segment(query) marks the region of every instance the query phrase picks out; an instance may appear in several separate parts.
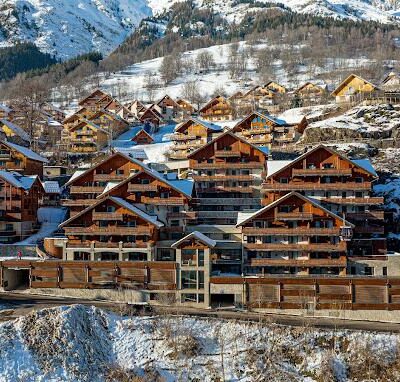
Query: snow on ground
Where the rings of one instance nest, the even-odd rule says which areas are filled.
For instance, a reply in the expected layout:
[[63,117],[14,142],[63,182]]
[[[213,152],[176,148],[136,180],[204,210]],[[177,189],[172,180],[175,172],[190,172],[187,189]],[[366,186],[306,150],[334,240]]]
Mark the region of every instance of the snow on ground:
[[184,317],[147,317],[141,316],[123,317],[94,308],[77,305],[37,311],[13,321],[0,324],[0,382],[19,381],[106,381],[139,380],[133,377],[138,375],[147,381],[201,381],[208,382],[220,380],[249,382],[265,380],[266,375],[271,382],[290,381],[302,382],[325,381],[348,381],[363,380],[368,373],[370,380],[388,373],[392,380],[398,380],[399,335],[288,327],[273,325],[261,321],[257,323]]
[[66,209],[57,207],[42,207],[38,209],[38,220],[41,225],[39,231],[35,234],[16,244],[19,245],[32,245],[37,243],[45,238],[50,236],[57,230],[59,225],[65,220],[66,214]]

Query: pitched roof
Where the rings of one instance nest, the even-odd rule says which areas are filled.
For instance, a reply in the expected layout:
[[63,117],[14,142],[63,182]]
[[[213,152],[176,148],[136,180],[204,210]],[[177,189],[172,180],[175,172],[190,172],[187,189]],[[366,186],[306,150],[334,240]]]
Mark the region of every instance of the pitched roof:
[[56,181],[44,181],[42,183],[45,193],[50,194],[60,194],[61,192],[61,190],[58,182]]
[[[364,170],[374,177],[378,176],[372,165],[368,159],[360,160],[353,160],[349,158],[335,150],[323,144],[319,144],[310,150],[304,153],[298,157],[291,161],[276,161],[279,162],[288,162],[275,165],[271,164],[271,166],[274,166],[274,172],[270,174],[267,172],[267,178],[271,177],[270,176],[280,172],[282,170],[287,168],[293,164],[301,160],[309,155],[315,151],[321,148],[325,149],[331,153],[337,155],[344,160],[351,162],[355,166]],[[269,164],[267,163],[267,169]],[[276,162],[274,161],[268,161],[271,162]]]
[[211,104],[217,101],[218,101],[219,103],[218,98],[221,98],[222,102],[224,102],[228,104],[229,106],[229,101],[225,97],[221,95],[217,95],[209,101],[202,107],[200,108],[199,112],[201,112],[208,108]]
[[205,121],[198,118],[190,117],[185,121],[181,123],[175,127],[175,131],[177,132],[181,129],[180,128],[184,126],[191,121],[197,124],[199,124],[210,130],[217,132],[221,131],[223,130],[221,126],[208,122]]
[[28,148],[19,145],[6,141],[1,141],[1,143],[2,143],[9,147],[9,148],[17,151],[28,158],[35,161],[39,161],[44,163],[48,163],[48,160],[42,157],[38,154]]
[[249,145],[258,151],[264,154],[265,156],[265,151],[260,147],[254,145],[243,138],[233,133],[232,131],[228,130],[210,141],[208,143],[192,152],[188,155],[188,159],[192,157],[195,154],[199,152],[209,146],[214,144],[217,140],[227,135],[229,135],[242,142]]
[[94,170],[101,165],[117,156],[120,156],[129,161],[141,167],[143,167],[144,164],[140,161],[121,152],[118,151],[113,154],[89,169],[81,171],[80,170],[76,171],[65,185],[67,186],[71,184],[74,181],[89,173]]
[[323,91],[324,89],[320,86],[313,83],[309,81],[308,81],[302,85],[297,89],[294,91],[295,93],[299,92],[304,88],[309,85],[311,85],[315,88],[318,88]]
[[96,89],[86,97],[80,101],[79,102],[78,104],[81,105],[85,103],[88,99],[93,97],[96,93],[100,93],[102,94],[102,98],[107,95],[109,95],[109,94],[102,90],[98,88],[99,89]]
[[0,119],[0,122],[5,125],[17,135],[21,138],[26,141],[30,141],[30,138],[28,133],[20,127],[10,121],[6,119]]
[[134,135],[134,136],[131,140],[131,141],[135,141],[135,140],[139,135],[140,134],[144,133],[146,135],[154,142],[154,140],[152,136],[142,128]]
[[[255,212],[247,216],[239,222],[239,220],[236,226],[241,226],[251,220],[255,218],[261,214],[278,205],[283,201],[287,199],[292,196],[295,196],[305,201],[310,203],[314,206],[322,210],[329,215],[338,219],[344,219],[324,207],[314,199],[305,196],[297,192],[292,191],[266,206]],[[354,227],[354,224],[350,223],[351,222],[344,221],[345,224]]]
[[163,96],[157,103],[158,106],[164,99],[169,99],[177,106],[179,106],[175,100],[167,94]]
[[331,95],[336,96],[339,91],[349,83],[352,79],[357,78],[369,84],[376,89],[379,89],[379,87],[359,76],[354,74],[352,74],[347,77],[347,78],[343,80],[331,94]]
[[3,170],[0,170],[0,178],[1,178],[6,182],[17,188],[20,188],[26,191],[30,189],[35,182],[39,179],[37,175],[31,176],[24,176],[16,172],[12,172]]
[[287,125],[286,121],[285,121],[282,119],[276,118],[269,115],[264,114],[257,111],[252,111],[254,112],[251,112],[245,117],[236,124],[232,129],[232,131],[233,131],[243,123],[250,118],[254,116],[258,116],[261,118],[267,119],[268,120],[278,125],[279,126],[283,126]]
[[172,244],[171,247],[174,248],[178,247],[180,244],[188,240],[193,238],[198,240],[209,247],[213,248],[217,245],[216,241],[209,238],[209,237],[198,231],[194,231],[192,232],[181,239]]
[[128,209],[129,211],[145,220],[149,223],[159,228],[163,227],[164,225],[163,223],[157,220],[157,217],[149,215],[145,212],[134,206],[123,199],[118,197],[110,197],[110,196],[106,198],[98,200],[97,202],[89,206],[77,214],[71,217],[58,226],[61,228],[80,217],[87,212],[93,209],[100,204],[108,200],[110,200],[124,208]]

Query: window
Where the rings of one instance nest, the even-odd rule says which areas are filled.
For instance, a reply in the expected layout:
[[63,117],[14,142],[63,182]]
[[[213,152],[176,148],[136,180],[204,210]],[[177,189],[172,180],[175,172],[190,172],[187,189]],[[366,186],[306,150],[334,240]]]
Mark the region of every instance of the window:
[[172,212],[175,213],[179,213],[180,211],[180,207],[179,206],[176,206],[172,207]]
[[146,184],[150,184],[150,180],[148,179],[141,179],[141,184],[145,185]]
[[199,271],[198,274],[199,285],[198,286],[199,289],[204,289],[204,273],[203,271]]
[[223,236],[223,240],[230,240],[230,234],[224,233]]
[[383,276],[387,276],[387,267],[386,266],[382,268],[382,272]]
[[107,212],[108,212],[112,213],[116,211],[116,207],[114,206],[107,206]]
[[133,221],[128,221],[126,225],[128,227],[136,227],[137,223],[136,220],[131,220]]
[[204,251],[203,249],[199,249],[198,252],[198,266],[204,266]]
[[323,166],[324,169],[328,169],[333,168],[333,164],[331,163],[324,163]]
[[286,213],[291,212],[291,207],[287,205],[282,205],[278,207],[279,212]]
[[181,273],[182,285],[182,289],[197,289],[197,278],[196,271],[182,271]]
[[183,303],[188,302],[192,302],[197,303],[197,298],[196,294],[188,294],[186,293],[181,295],[181,302]]
[[374,269],[373,267],[365,266],[364,269],[364,274],[367,276],[373,276],[374,274]]
[[279,182],[285,184],[289,183],[289,182],[288,178],[281,178],[280,177]]
[[361,177],[356,177],[355,180],[356,183],[363,183],[364,179]]
[[122,169],[117,169],[116,172],[117,175],[123,175],[124,174],[124,170]]
[[170,222],[170,226],[173,227],[179,227],[180,225],[180,224],[179,220],[171,220]]
[[108,222],[106,221],[99,221],[99,227],[108,227]]
[[160,198],[165,199],[169,198],[169,193],[167,192],[161,192],[160,194]]

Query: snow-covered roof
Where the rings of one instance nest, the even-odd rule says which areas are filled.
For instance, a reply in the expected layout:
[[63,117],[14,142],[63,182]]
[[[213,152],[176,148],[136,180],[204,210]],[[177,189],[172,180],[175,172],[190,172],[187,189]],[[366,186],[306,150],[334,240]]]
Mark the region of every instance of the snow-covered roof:
[[[310,203],[316,207],[321,209],[329,215],[334,217],[338,219],[344,219],[331,211],[324,207],[318,202],[315,199],[307,197],[297,192],[292,191],[257,211],[246,216],[241,215],[239,221],[239,215],[236,226],[240,226],[258,216],[264,212],[278,205],[283,201],[287,199],[292,196],[295,196],[305,201]],[[344,220],[344,224],[349,226],[354,227],[354,224]]]
[[267,163],[267,176],[268,176],[272,175],[288,165],[293,161],[287,160],[268,160]]
[[17,151],[22,154],[28,158],[33,160],[38,161],[45,163],[48,163],[48,160],[44,158],[38,154],[28,148],[12,143],[7,141],[3,141],[4,144]]
[[370,160],[368,159],[356,159],[351,161],[360,167],[364,169],[370,173],[377,177],[378,175]]
[[189,234],[181,239],[172,244],[171,247],[175,248],[179,246],[179,245],[187,240],[192,238],[196,239],[200,241],[204,244],[211,248],[215,247],[217,243],[216,241],[209,238],[209,237],[198,231],[194,231]]
[[119,197],[109,197],[109,199],[129,210],[133,213],[142,218],[148,222],[159,228],[163,227],[164,225],[163,223],[157,220],[157,216],[152,216],[141,210],[135,206],[131,204],[125,200]]
[[44,181],[46,182],[42,182],[45,192],[45,193],[50,194],[60,194],[61,192],[61,190],[58,182],[56,181]]
[[70,178],[68,182],[69,183],[83,174],[88,170],[76,170]]
[[18,136],[24,140],[27,141],[31,140],[30,139],[29,135],[20,127],[18,126],[6,119],[0,119],[0,122],[6,126],[11,130]]
[[198,118],[190,117],[190,118],[176,126],[175,129],[175,131],[179,131],[181,127],[182,127],[188,123],[191,122],[204,126],[206,128],[215,132],[219,132],[223,130],[221,126],[203,120]]
[[139,148],[125,149],[121,147],[119,147],[115,148],[116,151],[133,159],[139,159],[144,160],[148,159],[146,152],[141,148]]
[[13,112],[12,111],[12,109],[7,106],[8,105],[0,104],[0,110],[2,110],[7,113]]
[[164,178],[164,180],[165,180],[175,188],[177,189],[186,195],[190,197],[192,196],[192,193],[194,185],[194,181],[192,180],[183,179],[169,180]]
[[25,190],[29,190],[38,178],[36,175],[32,176],[24,176],[16,172],[11,172],[3,170],[0,170],[0,178],[1,178],[8,183],[17,188],[21,188]]
[[120,183],[121,182],[108,182],[102,194],[106,193],[107,192],[112,189]]

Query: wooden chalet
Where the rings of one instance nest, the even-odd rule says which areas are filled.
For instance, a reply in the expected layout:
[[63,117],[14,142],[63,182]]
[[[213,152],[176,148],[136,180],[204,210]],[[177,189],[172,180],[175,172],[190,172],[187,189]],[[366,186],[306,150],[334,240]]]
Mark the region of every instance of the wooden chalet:
[[219,126],[209,122],[203,121],[192,117],[176,126],[174,135],[172,137],[173,144],[169,154],[169,158],[178,160],[187,159],[188,154],[201,147],[212,140],[217,134],[222,133],[222,128]]
[[62,110],[54,105],[50,103],[46,102],[41,108],[41,110],[47,113],[56,121],[60,123],[61,123],[65,120],[66,116],[66,113]]
[[91,121],[87,120],[83,120],[68,130],[67,142],[66,142],[69,146],[69,151],[73,153],[82,154],[93,153],[106,146],[109,140],[110,134],[108,131],[102,128]]
[[146,129],[148,130],[152,130],[157,131],[159,127],[163,122],[163,118],[154,107],[150,107],[145,110],[139,114],[139,121],[144,124]]
[[140,114],[144,112],[146,109],[145,105],[141,102],[139,100],[135,100],[126,104],[125,107],[131,112],[138,118],[139,118]]
[[[119,101],[114,98],[112,98],[105,106],[100,109],[102,109],[114,114],[116,114],[123,106]],[[97,103],[103,105],[103,101],[105,103],[105,101],[101,100]]]
[[236,224],[237,215],[239,211],[244,209],[248,210],[257,209],[260,204],[260,197],[261,177],[265,169],[266,153],[264,149],[255,146],[230,131],[228,131],[220,135],[204,146],[189,154],[189,167],[192,172],[196,190],[198,218],[199,224]]
[[127,107],[123,106],[118,110],[117,110],[115,114],[124,120],[131,124],[134,123],[138,122],[138,119],[134,113],[130,111]]
[[301,275],[318,274],[345,275],[347,264],[346,256],[347,252],[347,243],[341,235],[345,225],[348,232],[354,228],[352,224],[343,220],[340,216],[336,215],[312,199],[295,192],[291,192],[249,216],[245,215],[243,220],[239,222],[238,226],[242,227],[244,252],[244,261],[247,273],[266,274],[296,274]]
[[151,260],[152,249],[159,236],[158,230],[164,225],[155,218],[122,198],[109,196],[98,200],[93,204],[61,224],[60,228],[63,229],[68,240],[65,256],[66,260],[114,261],[144,261]]
[[278,119],[268,115],[263,114],[259,112],[252,112],[248,115],[235,126],[232,131],[242,136],[252,144],[263,146],[271,149],[274,146],[282,146],[296,141],[300,135],[298,131],[304,130],[302,125],[307,123],[304,119],[300,125],[296,124],[287,124],[284,120]]
[[269,205],[288,193],[292,191],[298,191],[307,197],[319,200],[322,205],[334,213],[355,224],[354,234],[350,247],[350,252],[354,255],[373,255],[385,253],[386,243],[384,236],[384,214],[381,207],[384,202],[383,197],[373,197],[372,192],[372,183],[377,179],[377,175],[368,159],[352,160],[328,147],[320,145],[291,161],[268,161],[267,168],[267,176],[262,188],[265,193],[264,205]]
[[375,92],[380,90],[377,86],[355,74],[350,75],[338,85],[338,87],[330,94],[336,98],[336,102],[352,102],[358,99],[362,100],[363,97],[370,96]]
[[44,190],[39,178],[37,175],[25,176],[15,172],[0,170],[0,240],[1,244],[12,243],[23,240],[32,234],[37,227],[37,212],[39,205],[44,193]]
[[137,145],[141,145],[150,144],[154,143],[154,140],[152,136],[143,129],[140,129],[137,133],[131,140],[131,141],[136,143]]
[[179,107],[180,112],[179,110],[180,118],[183,119],[188,118],[197,112],[197,108],[186,100],[182,98],[178,98],[176,102]]
[[[165,225],[160,231],[160,239],[164,240],[177,239],[181,238],[186,226],[190,220],[195,219],[195,215],[189,211],[189,204],[192,199],[193,191],[193,181],[189,180],[179,180],[175,176],[167,175],[163,175],[143,165],[140,171],[131,175],[131,176],[98,196],[99,199],[111,196],[119,197],[136,206],[150,215],[154,216]],[[171,249],[167,246],[167,252]]]
[[83,107],[71,115],[67,116],[63,121],[63,126],[65,130],[68,130],[76,125],[85,119],[89,119],[95,112],[86,108],[87,107]]
[[71,216],[76,214],[95,202],[96,197],[103,193],[106,189],[117,184],[127,178],[131,175],[142,170],[143,163],[138,160],[119,152],[116,152],[88,170],[76,172],[66,184],[69,191],[69,199],[63,201],[63,205],[69,207]]
[[180,107],[177,102],[168,95],[166,95],[160,99],[156,104],[157,105],[159,109],[157,110],[161,115],[164,120],[172,120],[176,119],[179,115],[180,111]]
[[115,137],[119,135],[128,130],[129,126],[129,122],[128,122],[117,115],[113,113],[106,110],[99,110],[89,117],[88,120],[94,123],[94,124],[107,131]]
[[48,161],[33,151],[27,148],[10,142],[4,141],[0,141],[0,169],[8,171],[14,171],[19,173],[23,175],[36,175],[42,178],[43,176],[43,167]]
[[326,94],[326,90],[322,87],[311,82],[306,82],[306,83],[302,85],[297,89],[294,92],[295,95],[299,97],[302,101],[318,101]]
[[226,121],[233,120],[234,116],[234,110],[232,104],[224,96],[218,95],[211,100],[198,111],[202,119],[209,121]]
[[275,92],[276,93],[283,94],[287,93],[287,88],[280,84],[274,81],[270,81],[264,86],[267,88]]
[[105,92],[100,89],[96,89],[90,94],[79,102],[78,104],[80,107],[84,107],[90,110],[96,110],[98,107],[98,101],[102,99],[105,99],[105,97],[112,97],[107,93]]

